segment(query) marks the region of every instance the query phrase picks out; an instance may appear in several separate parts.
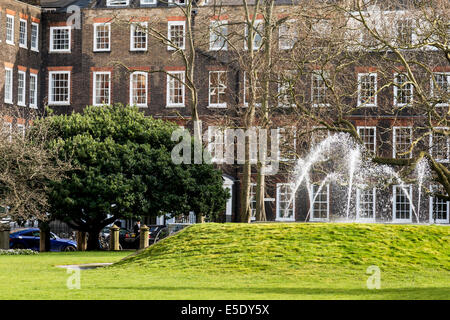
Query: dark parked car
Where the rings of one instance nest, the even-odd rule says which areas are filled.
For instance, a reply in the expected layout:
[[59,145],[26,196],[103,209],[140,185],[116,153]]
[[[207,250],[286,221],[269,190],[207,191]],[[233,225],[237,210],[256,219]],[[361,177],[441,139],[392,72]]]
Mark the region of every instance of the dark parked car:
[[[40,242],[40,234],[38,228],[29,228],[13,231],[10,235],[10,249],[31,249],[39,252]],[[50,251],[76,251],[77,247],[76,242],[72,240],[60,238],[56,235],[50,231]]]
[[[140,240],[140,234],[136,234],[129,230],[124,228],[120,228],[119,235],[119,242],[121,249],[138,249]],[[155,243],[168,235],[168,228],[164,225],[149,225],[149,244]],[[105,240],[109,245],[109,240],[110,234],[102,231],[102,234],[105,234]]]
[[149,231],[150,244],[156,243],[158,241],[168,236],[169,234],[169,230],[167,226],[163,225],[149,225],[148,227],[150,228]]

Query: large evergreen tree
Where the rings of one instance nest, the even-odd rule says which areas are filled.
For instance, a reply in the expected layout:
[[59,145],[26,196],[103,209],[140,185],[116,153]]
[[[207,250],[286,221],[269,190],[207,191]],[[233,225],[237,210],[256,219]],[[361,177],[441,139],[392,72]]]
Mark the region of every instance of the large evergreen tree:
[[74,167],[65,179],[54,183],[50,194],[51,212],[53,216],[66,222],[74,229],[88,233],[87,249],[97,249],[99,232],[103,228],[117,219],[139,216],[155,216],[168,213],[174,216],[187,213],[191,211],[213,217],[224,210],[228,194],[222,187],[221,174],[209,164],[173,164],[170,152],[177,142],[171,141],[172,132],[179,127],[172,123],[145,117],[137,108],[115,105],[100,107],[88,107],[81,113],[48,117],[39,121],[37,125],[45,123],[50,125],[53,138],[49,148],[58,148],[60,159],[69,159]]

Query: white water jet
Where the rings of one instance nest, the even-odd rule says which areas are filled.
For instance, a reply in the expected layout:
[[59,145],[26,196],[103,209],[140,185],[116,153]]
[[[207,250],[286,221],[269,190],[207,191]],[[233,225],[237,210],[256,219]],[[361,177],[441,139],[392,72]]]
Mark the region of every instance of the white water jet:
[[347,219],[349,218],[349,214],[350,208],[351,197],[355,168],[359,159],[360,153],[360,152],[359,148],[355,148],[357,149],[351,150],[349,157],[349,182],[347,200],[347,206],[346,215]]
[[428,170],[428,164],[424,158],[420,160],[421,161],[417,164],[416,168],[418,180],[418,198],[417,213],[417,217],[421,216],[420,215],[420,206],[421,202],[422,188],[425,176]]
[[[342,213],[345,219],[349,220],[352,210],[351,206],[353,197],[357,197],[358,192],[353,192],[354,189],[367,189],[365,188],[385,189],[395,184],[399,186],[404,193],[415,216],[417,221],[419,221],[419,209],[416,211],[411,195],[408,191],[405,183],[394,169],[387,165],[380,165],[373,162],[371,157],[349,134],[343,133],[338,133],[328,137],[311,148],[309,153],[304,157],[297,160],[291,179],[292,196],[290,201],[292,202],[301,185],[305,185],[310,205],[306,217],[307,221],[312,213],[314,202],[324,187],[326,183],[336,183],[341,186],[347,186],[346,201],[345,212]],[[420,164],[416,173],[419,183],[419,188],[421,188],[428,174],[426,160],[424,164]],[[312,188],[313,184],[319,185],[317,192],[313,195]],[[315,181],[314,176],[317,180],[317,173],[326,177]],[[380,211],[387,215],[389,211],[382,208]],[[420,207],[421,196],[419,191],[419,202],[418,207]],[[356,218],[358,214],[358,209],[355,205],[356,214]],[[334,210],[335,213],[340,210]]]

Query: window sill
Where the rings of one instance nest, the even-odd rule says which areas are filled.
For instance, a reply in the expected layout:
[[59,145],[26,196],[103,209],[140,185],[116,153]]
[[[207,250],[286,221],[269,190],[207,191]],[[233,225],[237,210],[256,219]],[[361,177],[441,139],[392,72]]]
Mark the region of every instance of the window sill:
[[329,222],[329,218],[310,218],[310,221],[313,222]]
[[69,106],[72,105],[68,102],[49,102],[48,105],[51,106]]
[[36,52],[38,53],[39,51],[39,49],[35,48],[31,48],[31,51]]
[[393,218],[392,223],[412,223],[412,219],[394,219]]
[[165,106],[167,107],[165,108],[184,108],[185,106],[184,104],[170,105],[169,104]]
[[292,47],[280,47],[279,49],[284,51],[291,50],[293,49],[293,45]]
[[15,46],[15,43],[14,42],[6,41],[6,44],[10,45]]
[[136,49],[130,48],[130,50],[128,51],[133,52],[146,52],[147,50],[147,48],[143,49]]
[[56,53],[56,54],[60,53],[64,53],[68,54],[71,53],[71,50],[49,50],[50,55],[51,54]]
[[111,50],[109,49],[93,49],[93,52],[111,52]]
[[375,104],[365,104],[359,103],[357,107],[362,108],[370,108],[377,107],[377,105]]
[[214,109],[225,109],[227,108],[227,104],[211,104],[207,106],[207,108]]
[[19,44],[19,47],[24,49],[28,49],[29,48],[25,45],[23,45]]
[[38,109],[37,105],[29,105],[29,108],[34,109]]
[[295,222],[295,219],[293,218],[281,218],[277,217],[275,220],[275,221],[280,222]]

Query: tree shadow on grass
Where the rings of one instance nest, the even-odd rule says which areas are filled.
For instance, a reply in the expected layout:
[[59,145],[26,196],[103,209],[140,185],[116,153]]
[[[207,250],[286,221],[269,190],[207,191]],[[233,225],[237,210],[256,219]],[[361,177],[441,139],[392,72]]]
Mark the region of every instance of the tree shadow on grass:
[[273,300],[275,296],[280,296],[279,299],[296,299],[296,295],[304,299],[309,299],[308,295],[318,299],[342,298],[363,299],[424,299],[428,300],[439,299],[449,299],[450,295],[450,287],[434,287],[422,288],[418,287],[410,288],[395,288],[377,289],[371,290],[363,288],[289,288],[269,287],[265,288],[259,287],[247,287],[243,288],[235,287],[230,288],[224,287],[193,287],[171,286],[144,286],[140,287],[103,287],[97,289],[112,290],[134,290],[153,291],[173,293],[178,291],[214,292],[218,294],[210,299],[220,299],[221,294],[229,295],[236,295],[238,299],[240,295],[256,295],[260,298],[266,296]]

